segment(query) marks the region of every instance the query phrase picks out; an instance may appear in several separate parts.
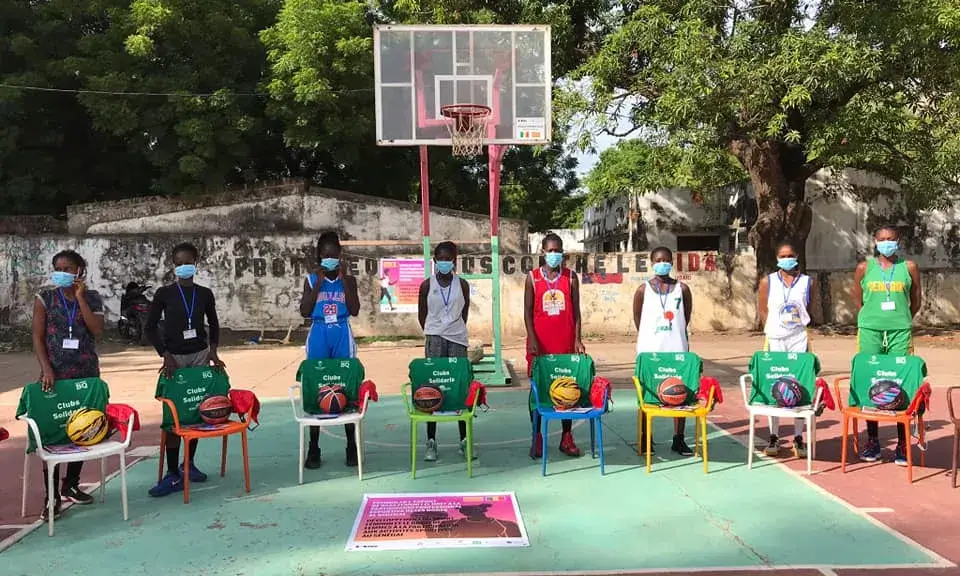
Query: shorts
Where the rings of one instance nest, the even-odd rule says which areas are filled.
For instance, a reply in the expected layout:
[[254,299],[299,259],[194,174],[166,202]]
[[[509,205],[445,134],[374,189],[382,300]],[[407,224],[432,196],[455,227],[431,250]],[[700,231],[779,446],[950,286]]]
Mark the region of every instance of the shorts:
[[337,358],[355,358],[357,353],[356,345],[349,322],[342,322],[327,324],[316,322],[311,327],[306,344],[306,350],[307,358],[314,360]]
[[859,328],[857,334],[857,351],[861,353],[904,356],[913,354],[912,329],[886,330],[877,330],[865,328]]
[[461,344],[456,343],[436,335],[425,335],[425,358],[444,357],[467,357],[467,347]]
[[179,367],[199,367],[208,366],[209,362],[209,348],[205,349],[195,353],[185,354],[171,354]]
[[775,352],[782,352],[805,353],[809,351],[809,341],[807,331],[805,330],[782,338],[774,338],[766,337],[764,345],[764,351]]

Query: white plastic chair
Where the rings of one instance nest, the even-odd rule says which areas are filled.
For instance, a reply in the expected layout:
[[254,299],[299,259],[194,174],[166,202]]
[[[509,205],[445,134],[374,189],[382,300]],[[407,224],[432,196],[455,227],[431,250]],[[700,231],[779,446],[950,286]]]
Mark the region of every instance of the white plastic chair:
[[[85,451],[65,454],[57,454],[49,452],[43,447],[37,423],[27,415],[23,415],[18,418],[25,421],[28,427],[28,433],[32,433],[37,442],[37,450],[32,453],[25,453],[24,463],[21,518],[26,516],[27,496],[27,488],[29,480],[30,457],[36,455],[47,467],[47,494],[52,496],[54,489],[54,473],[56,465],[100,459],[100,503],[105,501],[106,472],[106,457],[119,455],[123,515],[124,521],[128,520],[128,507],[125,454],[131,442],[135,418],[131,417],[127,425],[126,439],[122,442],[107,440],[95,445],[87,447]],[[54,535],[54,498],[47,498],[49,537]]]
[[807,457],[807,473],[812,475],[812,462],[815,458],[816,444],[816,424],[815,420],[817,415],[814,407],[820,405],[823,390],[817,389],[813,404],[791,408],[785,408],[761,404],[751,404],[749,400],[747,381],[753,386],[752,374],[743,374],[739,380],[743,399],[749,415],[748,468],[752,468],[754,454],[755,430],[755,423],[756,417],[761,416],[784,418],[803,418],[806,422],[808,444]]
[[299,484],[303,484],[305,452],[305,442],[304,437],[306,429],[312,427],[320,428],[350,424],[355,424],[354,437],[357,451],[358,479],[362,481],[363,459],[362,427],[369,401],[369,396],[365,397],[359,412],[353,412],[339,415],[335,417],[329,417],[319,418],[303,412],[302,407],[302,389],[300,384],[290,386],[288,392],[295,419],[299,425]]

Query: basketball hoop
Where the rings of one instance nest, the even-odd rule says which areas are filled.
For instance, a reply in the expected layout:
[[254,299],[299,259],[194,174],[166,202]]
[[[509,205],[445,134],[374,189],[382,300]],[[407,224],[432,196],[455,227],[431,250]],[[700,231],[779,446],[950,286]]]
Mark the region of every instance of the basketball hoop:
[[441,115],[452,120],[447,125],[452,140],[452,155],[457,156],[472,156],[479,155],[482,151],[484,134],[492,111],[489,106],[473,104],[456,104],[441,106]]

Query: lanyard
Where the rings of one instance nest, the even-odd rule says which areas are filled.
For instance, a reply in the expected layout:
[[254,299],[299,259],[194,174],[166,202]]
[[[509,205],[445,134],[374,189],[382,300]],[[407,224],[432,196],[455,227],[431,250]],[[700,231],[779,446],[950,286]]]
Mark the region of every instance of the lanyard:
[[890,301],[891,297],[891,287],[894,277],[897,263],[893,262],[890,269],[890,276],[889,280],[886,279],[886,275],[881,265],[880,268],[881,280],[883,281],[885,288],[887,301]]
[[450,284],[447,289],[445,294],[443,287],[439,282],[439,277],[437,277],[438,290],[441,296],[442,301],[445,308],[449,308],[453,283],[455,279],[452,276]]
[[[196,300],[196,288],[194,285],[191,301],[187,315],[188,330],[192,330],[192,319],[194,311]],[[178,281],[177,285],[186,311],[187,308],[187,303],[186,299],[185,294],[179,282]]]
[[553,296],[553,292],[555,291],[558,284],[562,275],[560,270],[558,273],[556,279],[551,282],[548,276],[548,272],[541,268],[541,272],[545,282],[547,283],[548,290],[551,294],[551,299]]
[[670,293],[673,290],[667,285],[668,290],[665,292],[661,292],[664,288],[663,282],[660,281],[657,288],[654,289],[660,301],[662,310],[666,313],[667,303]]
[[789,285],[785,282],[782,275],[778,271],[778,277],[784,289],[784,304],[788,303],[790,292],[794,286],[799,282],[799,276],[793,279],[792,283]]
[[73,334],[73,330],[72,332],[74,322],[77,315],[78,307],[78,299],[74,298],[72,311],[67,306],[66,299],[61,288],[58,292],[63,305],[67,312],[68,320],[68,330],[69,334],[68,338],[72,340]]

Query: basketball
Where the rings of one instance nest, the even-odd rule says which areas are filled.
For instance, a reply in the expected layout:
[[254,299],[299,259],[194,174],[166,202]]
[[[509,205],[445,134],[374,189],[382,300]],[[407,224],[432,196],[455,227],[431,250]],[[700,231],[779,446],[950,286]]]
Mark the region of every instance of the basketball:
[[659,383],[657,394],[658,398],[663,405],[668,406],[679,406],[685,404],[688,398],[689,392],[682,380],[676,377],[668,377]]
[[551,384],[549,390],[549,395],[552,402],[557,409],[567,409],[576,407],[579,403],[581,395],[581,391],[575,379],[571,377],[562,376],[555,379]]
[[73,413],[67,423],[66,428],[67,434],[70,440],[75,444],[81,446],[89,446],[94,445],[100,442],[106,437],[108,429],[108,424],[107,419],[104,413],[98,410],[84,408]]
[[347,406],[347,399],[342,386],[330,385],[319,387],[318,394],[318,405],[321,411],[326,414],[339,414],[343,412]]
[[198,406],[198,411],[202,420],[207,424],[215,425],[227,422],[233,410],[231,401],[227,396],[219,395],[206,397]]
[[771,386],[771,395],[779,407],[792,408],[800,405],[802,397],[803,390],[798,381],[792,377],[786,376],[777,379]]
[[907,400],[907,396],[901,386],[895,382],[888,380],[880,380],[873,384],[869,390],[869,398],[875,407],[882,410],[902,410],[906,408]]
[[442,406],[443,398],[442,392],[438,387],[432,386],[421,386],[414,391],[413,398],[414,405],[419,412],[432,413],[436,411]]

